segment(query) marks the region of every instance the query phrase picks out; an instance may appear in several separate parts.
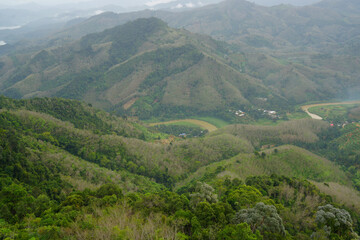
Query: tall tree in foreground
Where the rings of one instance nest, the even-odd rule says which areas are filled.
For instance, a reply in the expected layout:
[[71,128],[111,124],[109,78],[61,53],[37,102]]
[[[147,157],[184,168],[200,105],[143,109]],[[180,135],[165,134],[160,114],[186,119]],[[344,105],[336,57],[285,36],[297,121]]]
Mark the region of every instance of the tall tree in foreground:
[[275,206],[271,205],[266,205],[262,202],[258,202],[254,208],[244,209],[236,213],[233,221],[237,224],[245,222],[245,223],[249,224],[252,231],[254,234],[258,230],[263,234],[265,239],[275,239],[280,238],[285,235],[285,229],[283,225],[283,222],[281,218],[278,214]]

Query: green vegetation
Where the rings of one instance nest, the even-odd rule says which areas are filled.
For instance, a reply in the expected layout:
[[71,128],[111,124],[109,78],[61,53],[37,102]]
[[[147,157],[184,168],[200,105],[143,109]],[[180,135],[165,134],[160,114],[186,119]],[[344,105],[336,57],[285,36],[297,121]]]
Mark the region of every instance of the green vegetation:
[[177,123],[167,125],[165,124],[160,125],[156,125],[150,128],[157,131],[168,134],[185,138],[190,137],[199,137],[203,136],[208,133],[208,131],[197,126],[198,125],[187,123],[189,122],[182,122],[185,124],[181,124],[181,122]]
[[344,167],[351,176],[352,179],[356,188],[360,190],[360,183],[359,179],[360,175],[359,163],[360,157],[359,147],[360,137],[360,133],[358,124],[354,123],[355,124],[347,124],[344,128],[335,126],[327,129],[327,130],[322,132],[319,136],[319,140],[312,144],[298,144],[314,152],[317,152]]
[[[308,239],[313,234],[351,239],[358,231],[359,209],[339,204],[305,179],[342,184],[347,184],[350,190],[351,181],[345,173],[327,160],[300,148],[288,145],[257,151],[264,143],[280,145],[293,142],[312,143],[319,141],[316,135],[327,129],[321,121],[301,120],[270,126],[231,125],[201,137],[184,139],[166,143],[159,143],[143,136],[156,136],[157,133],[133,122],[102,113],[80,102],[55,98],[20,100],[14,100],[2,97],[0,115],[0,238],[5,239],[120,239],[143,239],[145,235],[150,239],[295,239]],[[323,228],[330,223],[317,220],[318,207],[329,205],[347,216],[346,225],[330,233]],[[119,126],[126,128],[127,136],[120,130]]]
[[217,127],[207,122],[201,120],[195,119],[180,119],[178,120],[172,120],[164,122],[151,123],[150,126],[161,125],[180,125],[190,127],[195,127],[199,128],[206,130],[210,132],[217,130]]
[[183,121],[180,121],[178,122],[177,122],[166,124],[163,125],[172,125],[183,126],[193,128],[200,128],[200,129],[202,128],[197,125],[193,123],[185,121],[181,122]]
[[[125,193],[114,184],[106,184],[94,190],[76,191],[64,196],[63,201],[53,201],[45,195],[34,196],[20,185],[14,184],[2,186],[0,202],[3,210],[12,210],[19,224],[12,225],[13,220],[2,211],[1,216],[3,220],[0,226],[2,238],[29,239],[75,239],[79,238],[86,239],[97,238],[116,239],[120,238],[139,239],[144,235],[152,239],[161,238],[186,239],[190,238],[201,239],[257,239],[306,239],[314,232],[321,232],[322,226],[317,227],[314,218],[316,207],[331,203],[330,199],[318,192],[314,186],[307,182],[294,179],[272,176],[273,177],[248,178],[246,185],[236,180],[223,179],[219,181],[214,188],[204,183],[200,183],[202,187],[191,187],[179,193],[164,191],[143,194],[139,193]],[[265,214],[266,221],[255,222],[257,214]],[[335,235],[349,239],[347,231],[339,232]],[[7,201],[16,195],[18,201],[13,206]],[[349,214],[349,222],[347,229],[354,227]],[[304,208],[303,204],[309,206],[307,201],[313,201],[309,209]],[[301,186],[301,192],[294,192],[295,186]],[[277,190],[279,197],[274,197],[270,193]],[[295,215],[297,211],[302,211],[301,215]],[[346,213],[342,208],[337,210]],[[21,205],[22,211],[18,210]]]
[[252,124],[256,125],[271,126],[275,126],[279,124],[285,122],[283,121],[275,121],[268,119],[264,118],[260,118],[262,119],[259,119],[255,122]]
[[221,119],[212,117],[194,117],[192,118],[208,122],[211,124],[215,125],[216,127],[221,128],[225,126],[229,125],[229,123]]
[[214,135],[226,133],[243,138],[250,142],[252,145],[258,149],[265,145],[278,145],[286,143],[290,143],[291,144],[299,142],[312,143],[316,142],[319,139],[317,135],[318,134],[329,127],[328,123],[321,121],[309,119],[304,119],[300,120],[296,120],[284,122],[273,126],[251,125],[240,124],[230,125],[218,130],[210,135]]
[[287,116],[288,119],[290,120],[294,120],[303,119],[310,118],[310,116],[303,111],[299,109],[298,111],[292,113],[288,113]]
[[339,105],[319,106],[310,108],[309,111],[316,114],[320,116],[325,120],[331,122],[335,124],[342,124],[346,122],[347,121],[355,121],[359,119],[359,105],[357,104],[350,104],[348,105]]
[[201,168],[187,178],[183,182],[179,182],[177,187],[180,187],[190,182],[199,181],[209,181],[213,178],[227,176],[244,180],[248,177],[254,175],[264,175],[279,174],[291,177],[291,176],[313,180],[317,182],[335,182],[346,185],[352,185],[345,173],[332,163],[330,161],[305,150],[294,146],[287,145],[265,150],[260,153],[256,151],[255,154],[240,154],[230,159],[216,163],[211,164]]
[[44,113],[63,121],[67,121],[73,124],[75,128],[94,131],[94,133],[103,134],[112,134],[112,133],[123,136],[130,136],[144,139],[144,135],[149,135],[144,128],[140,129],[138,124],[111,115],[103,111],[92,108],[91,104],[87,104],[72,100],[57,98],[37,98],[25,100],[14,100],[0,95],[0,109],[17,110],[25,110]]
[[[283,65],[284,58],[257,53],[246,53],[232,45],[182,30],[169,28],[162,20],[154,18],[140,19],[100,32],[87,35],[78,40],[61,47],[53,47],[36,52],[20,54],[0,59],[4,66],[0,71],[0,93],[17,98],[25,98],[39,96],[52,96],[82,100],[104,110],[123,116],[135,116],[142,120],[156,118],[162,121],[166,119],[185,119],[193,116],[208,121],[218,127],[222,127],[232,123],[251,123],[258,120],[260,124],[270,124],[274,122],[288,119],[288,113],[294,113],[294,106],[304,102],[329,99],[341,94],[346,90],[343,86],[352,86],[350,72],[345,75],[324,67],[312,69],[300,63]],[[276,116],[263,115],[263,110],[276,111]],[[268,39],[257,35],[256,42],[265,43]],[[234,113],[239,110],[244,111],[246,116],[240,117]],[[299,113],[291,119],[303,117]]]
[[[321,106],[309,109],[329,122],[309,119],[298,107],[303,103],[358,96],[360,68],[358,25],[359,8],[356,1],[326,1],[306,8],[286,6],[260,7],[246,1],[228,0],[217,5],[176,13],[148,11],[119,15],[110,13],[93,17],[55,36],[44,49],[38,46],[0,58],[0,93],[20,100],[0,96],[0,239],[179,239],[210,240],[237,239],[267,240],[318,239],[359,240],[360,226],[360,113],[359,105]],[[155,15],[168,21],[170,25],[212,35],[228,42],[222,42],[181,29],[173,29],[157,18],[134,18]],[[139,120],[156,119],[165,123],[146,128]],[[114,26],[130,19],[134,20],[123,25]],[[71,40],[74,34],[83,38]],[[58,98],[31,98],[44,96]]]

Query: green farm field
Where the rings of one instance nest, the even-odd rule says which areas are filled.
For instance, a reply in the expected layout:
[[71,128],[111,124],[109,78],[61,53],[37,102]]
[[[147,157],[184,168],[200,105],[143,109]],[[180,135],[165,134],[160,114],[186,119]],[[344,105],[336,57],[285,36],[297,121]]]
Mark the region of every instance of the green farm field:
[[169,124],[176,125],[183,125],[191,127],[198,126],[207,130],[210,132],[217,130],[217,127],[207,122],[195,119],[183,119],[179,120],[174,120],[170,121],[153,123],[149,124],[150,126],[163,125],[161,124],[171,125]]

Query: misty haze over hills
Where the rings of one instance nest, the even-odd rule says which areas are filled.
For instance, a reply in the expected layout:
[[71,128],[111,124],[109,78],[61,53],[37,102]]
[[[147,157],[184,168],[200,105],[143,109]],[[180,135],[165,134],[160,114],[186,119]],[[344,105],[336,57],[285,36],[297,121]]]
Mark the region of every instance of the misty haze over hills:
[[[67,26],[70,20],[70,25],[83,19],[109,11],[111,12],[120,13],[138,11],[146,9],[174,11],[183,11],[205,6],[211,4],[219,3],[221,0],[143,0],[129,1],[125,0],[117,1],[113,0],[97,1],[45,1],[39,0],[31,1],[21,0],[15,1],[5,0],[0,3],[0,40],[2,44],[7,43],[13,44],[20,40],[40,39],[52,32],[56,32],[59,29]],[[282,4],[291,4],[297,6],[316,3],[319,0],[308,0],[304,1],[294,0],[253,0],[249,2],[267,6]]]
[[[152,6],[164,3],[177,2],[177,0],[135,0],[131,1],[127,0],[115,0],[95,1],[81,0],[75,1],[63,0],[51,1],[51,2],[43,0],[28,0],[30,1],[22,0],[5,0],[0,3],[0,8],[15,6],[23,8],[31,8],[38,7],[42,5],[46,6],[65,5],[71,5],[75,7],[81,6],[92,6],[90,7],[98,6],[96,7],[107,5],[116,5],[124,7],[145,6],[143,5]],[[248,2],[253,2],[260,5],[271,6],[282,4],[290,4],[296,6],[302,6],[312,4],[321,0],[251,0]],[[222,0],[210,0],[196,1],[188,0],[187,3],[193,3],[200,2],[204,5],[212,3],[220,2]]]

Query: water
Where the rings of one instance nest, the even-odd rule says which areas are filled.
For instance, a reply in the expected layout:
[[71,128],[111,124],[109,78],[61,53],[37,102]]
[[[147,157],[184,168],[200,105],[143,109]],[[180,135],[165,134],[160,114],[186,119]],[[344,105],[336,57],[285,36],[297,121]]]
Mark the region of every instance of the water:
[[5,41],[0,41],[0,46],[3,46],[7,44]]

